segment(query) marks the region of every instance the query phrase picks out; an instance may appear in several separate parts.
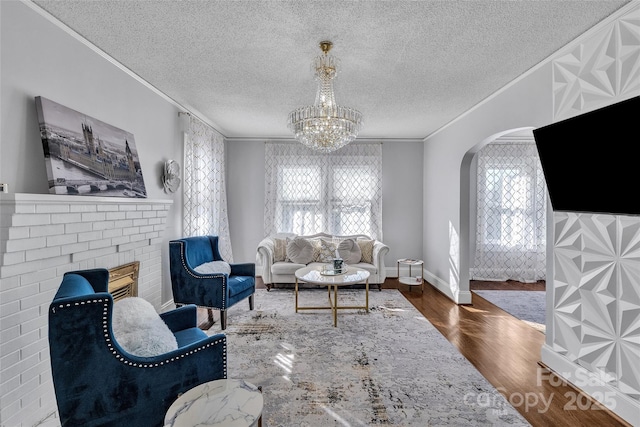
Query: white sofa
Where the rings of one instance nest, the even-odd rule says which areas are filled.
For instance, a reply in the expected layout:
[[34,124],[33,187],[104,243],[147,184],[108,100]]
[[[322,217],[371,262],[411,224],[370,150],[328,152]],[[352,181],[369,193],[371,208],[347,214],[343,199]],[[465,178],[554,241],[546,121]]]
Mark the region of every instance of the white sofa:
[[305,236],[299,236],[289,233],[283,233],[263,239],[259,244],[257,250],[257,262],[262,279],[268,290],[279,285],[290,285],[295,283],[295,271],[308,265],[323,265],[316,259],[306,264],[293,262],[289,259],[275,261],[277,250],[282,259],[282,248],[276,249],[276,239],[287,240],[292,240],[296,238],[302,238],[317,243],[321,240],[337,242],[349,239],[362,243],[366,240],[373,240],[372,262],[363,262],[362,258],[359,262],[352,261],[349,265],[369,271],[369,285],[377,284],[379,289],[386,279],[385,262],[385,256],[390,249],[387,245],[366,235],[355,235],[335,236],[324,233]]

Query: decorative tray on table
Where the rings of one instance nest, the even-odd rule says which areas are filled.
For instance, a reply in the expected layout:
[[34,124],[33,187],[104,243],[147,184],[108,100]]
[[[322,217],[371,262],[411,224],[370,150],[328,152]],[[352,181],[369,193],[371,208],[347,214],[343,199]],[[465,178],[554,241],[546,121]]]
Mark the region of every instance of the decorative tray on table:
[[320,274],[326,276],[334,276],[346,273],[348,271],[348,267],[345,266],[341,269],[337,269],[329,268],[320,270]]

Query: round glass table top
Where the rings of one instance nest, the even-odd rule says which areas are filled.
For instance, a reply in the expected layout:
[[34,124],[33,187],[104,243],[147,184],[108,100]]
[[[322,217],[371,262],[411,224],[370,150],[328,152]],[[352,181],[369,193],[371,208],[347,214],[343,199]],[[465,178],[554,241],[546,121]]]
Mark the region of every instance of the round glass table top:
[[335,275],[330,275],[322,274],[323,266],[310,266],[299,269],[295,273],[296,278],[301,281],[314,284],[327,285],[347,285],[362,282],[368,279],[370,275],[369,271],[350,266],[347,267],[345,272]]

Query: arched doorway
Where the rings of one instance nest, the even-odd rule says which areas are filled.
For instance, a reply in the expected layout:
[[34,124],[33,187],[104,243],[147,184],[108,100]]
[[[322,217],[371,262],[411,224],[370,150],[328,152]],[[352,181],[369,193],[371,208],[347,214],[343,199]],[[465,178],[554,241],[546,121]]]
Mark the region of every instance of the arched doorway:
[[[504,289],[504,285],[514,285],[508,290],[543,290],[546,270],[546,213],[548,209],[546,191],[533,138],[532,127],[504,130],[483,140],[465,154],[461,167],[461,204],[460,217],[461,221],[460,248],[469,249],[461,257],[460,273],[467,276],[460,283],[468,283],[471,292],[481,284],[483,289]],[[536,305],[540,306],[539,316],[533,316],[534,322],[544,324],[544,295],[527,294],[527,298],[536,298]],[[516,293],[500,293],[501,298],[513,298]],[[497,292],[487,292],[492,298]]]

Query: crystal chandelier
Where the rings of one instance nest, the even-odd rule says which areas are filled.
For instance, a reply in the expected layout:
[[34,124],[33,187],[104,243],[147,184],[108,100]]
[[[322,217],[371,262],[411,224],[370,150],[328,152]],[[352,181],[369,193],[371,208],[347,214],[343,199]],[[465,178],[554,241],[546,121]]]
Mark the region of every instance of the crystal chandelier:
[[333,86],[333,81],[337,73],[338,59],[328,54],[333,42],[323,40],[319,45],[323,53],[315,58],[311,65],[318,84],[315,105],[298,108],[288,115],[288,127],[294,134],[296,139],[303,144],[317,151],[328,153],[334,151],[346,145],[355,139],[362,125],[362,114],[353,108],[336,105]]

